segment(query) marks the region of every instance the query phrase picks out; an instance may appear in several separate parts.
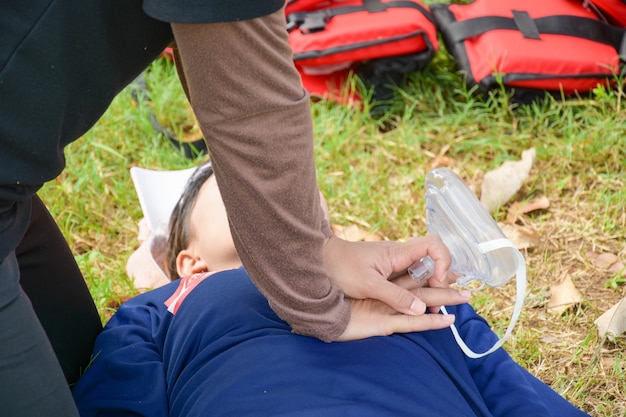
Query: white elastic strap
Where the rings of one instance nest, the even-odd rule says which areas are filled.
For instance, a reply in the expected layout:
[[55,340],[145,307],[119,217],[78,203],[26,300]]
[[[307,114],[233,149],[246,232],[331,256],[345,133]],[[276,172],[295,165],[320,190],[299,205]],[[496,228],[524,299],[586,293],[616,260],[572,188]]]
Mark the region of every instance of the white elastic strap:
[[[478,245],[479,249],[484,253],[507,247],[512,248],[517,258],[518,266],[516,273],[516,287],[517,291],[515,307],[511,319],[510,323],[504,335],[488,350],[482,353],[476,353],[465,344],[454,324],[451,325],[451,330],[460,348],[468,357],[476,359],[492,353],[502,346],[511,333],[520,314],[522,309],[526,290],[526,269],[525,260],[523,256],[515,246],[507,239],[502,238],[485,242]],[[443,305],[440,310],[444,314],[449,314]]]

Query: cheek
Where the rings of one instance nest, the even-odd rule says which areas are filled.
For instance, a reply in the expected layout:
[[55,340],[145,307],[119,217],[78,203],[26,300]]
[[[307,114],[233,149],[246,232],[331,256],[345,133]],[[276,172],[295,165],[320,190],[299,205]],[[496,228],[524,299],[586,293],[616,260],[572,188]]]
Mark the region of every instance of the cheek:
[[204,250],[203,257],[206,261],[211,269],[223,269],[227,267],[234,267],[239,261],[230,230],[227,222],[215,222],[205,233],[202,237],[202,246]]
[[222,257],[226,257],[230,261],[234,257],[238,258],[234,244],[225,208],[223,204],[215,206],[214,220],[214,232],[216,235],[215,243],[219,242],[219,246]]
[[220,245],[221,251],[224,257],[227,257],[231,259],[234,257],[238,258],[237,254],[232,237],[232,235],[228,224],[224,223],[222,227],[219,228],[221,234]]

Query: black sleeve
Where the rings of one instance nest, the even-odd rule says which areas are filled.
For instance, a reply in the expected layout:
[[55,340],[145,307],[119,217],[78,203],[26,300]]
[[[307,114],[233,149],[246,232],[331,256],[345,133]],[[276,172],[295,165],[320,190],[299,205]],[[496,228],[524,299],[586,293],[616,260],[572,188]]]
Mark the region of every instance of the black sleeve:
[[156,19],[168,22],[177,23],[206,23],[229,22],[235,21],[248,20],[268,15],[277,11],[284,6],[284,0],[241,0],[235,1],[213,0],[144,0],[144,9],[148,15]]

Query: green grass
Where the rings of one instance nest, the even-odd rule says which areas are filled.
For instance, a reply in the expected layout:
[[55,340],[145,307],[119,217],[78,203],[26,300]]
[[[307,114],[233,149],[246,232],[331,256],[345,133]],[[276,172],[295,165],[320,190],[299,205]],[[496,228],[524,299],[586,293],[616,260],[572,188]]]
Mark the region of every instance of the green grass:
[[[529,281],[526,306],[512,339],[505,345],[514,358],[578,406],[596,416],[614,416],[626,414],[626,344],[622,337],[614,343],[598,339],[593,320],[626,294],[623,276],[596,267],[586,258],[586,252],[612,252],[625,261],[626,211],[626,113],[623,108],[624,91],[599,88],[589,97],[562,102],[552,99],[526,106],[513,106],[506,94],[498,93],[483,99],[470,92],[443,50],[424,72],[413,74],[385,117],[374,119],[364,112],[325,102],[313,103],[317,168],[320,187],[330,203],[332,223],[345,226],[354,224],[385,239],[403,239],[425,233],[424,177],[435,159],[440,156],[478,192],[483,175],[505,161],[519,159],[522,151],[534,146],[538,155],[529,180],[512,200],[521,201],[544,195],[550,199],[550,209],[522,217],[524,223],[542,236],[542,244],[526,252]],[[132,102],[129,88],[121,93],[99,123],[87,135],[67,148],[68,167],[58,179],[46,185],[41,193],[60,225],[76,255],[104,321],[121,300],[136,293],[124,272],[126,259],[137,246],[137,223],[142,215],[128,171],[132,165],[164,169],[186,168],[197,164],[172,150],[166,139],[155,133],[146,117],[146,107]],[[197,134],[171,63],[160,61],[153,65],[148,78],[155,111],[163,123],[180,136]],[[515,289],[510,285],[476,294],[474,306],[500,330],[507,326]],[[554,317],[546,308],[550,284],[567,272],[586,298],[580,309]],[[495,216],[499,220],[506,218],[506,205]]]

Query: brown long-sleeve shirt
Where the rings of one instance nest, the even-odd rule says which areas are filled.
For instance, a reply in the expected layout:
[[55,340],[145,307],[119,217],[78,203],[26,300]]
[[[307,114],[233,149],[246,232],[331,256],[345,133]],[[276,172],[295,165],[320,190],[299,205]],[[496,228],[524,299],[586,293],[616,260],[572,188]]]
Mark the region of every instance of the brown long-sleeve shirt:
[[325,237],[330,231],[321,211],[313,156],[313,133],[309,99],[294,67],[286,35],[283,11],[265,17],[234,23],[172,25],[180,57],[181,76],[206,139],[218,182],[225,202],[235,244],[246,270],[278,315],[290,324],[294,332],[330,341],[337,339],[344,331],[349,319],[350,309],[341,289],[332,284],[324,269],[322,251]]

